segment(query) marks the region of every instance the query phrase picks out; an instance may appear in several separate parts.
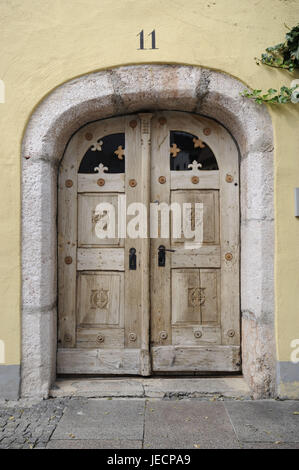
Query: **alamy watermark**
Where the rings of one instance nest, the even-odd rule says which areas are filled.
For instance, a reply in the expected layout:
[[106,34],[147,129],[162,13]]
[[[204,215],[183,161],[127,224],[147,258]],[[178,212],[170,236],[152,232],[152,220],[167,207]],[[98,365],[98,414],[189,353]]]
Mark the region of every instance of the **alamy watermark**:
[[[126,195],[119,195],[118,199],[117,216],[115,206],[108,202],[101,202],[95,208],[92,219],[96,236],[100,239],[125,238],[165,238],[184,239],[192,242],[190,248],[194,248],[194,242],[197,246],[201,246],[203,239],[203,203],[183,203],[181,204],[174,202],[170,204],[155,202],[150,204],[149,213],[147,207],[142,203],[136,202],[126,205]],[[127,216],[133,216],[128,222],[127,221]]]
[[299,339],[293,339],[290,344],[290,346],[293,350],[290,357],[292,363],[293,362],[295,364],[299,363]]

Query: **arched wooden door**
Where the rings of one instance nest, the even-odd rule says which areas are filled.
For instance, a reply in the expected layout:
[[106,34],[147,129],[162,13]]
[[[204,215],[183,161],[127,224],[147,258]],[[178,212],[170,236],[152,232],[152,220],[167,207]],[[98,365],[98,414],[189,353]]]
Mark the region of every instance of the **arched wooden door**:
[[[239,204],[238,153],[232,138],[223,127],[211,120],[195,115],[178,112],[156,112],[113,118],[88,124],[78,131],[69,142],[59,170],[58,256],[59,268],[59,332],[57,364],[58,373],[71,374],[130,374],[215,372],[239,371],[240,366],[239,257]],[[179,234],[174,225],[175,208],[181,208]],[[200,242],[186,236],[197,227],[202,236]],[[196,202],[201,209],[198,213],[194,209]]]

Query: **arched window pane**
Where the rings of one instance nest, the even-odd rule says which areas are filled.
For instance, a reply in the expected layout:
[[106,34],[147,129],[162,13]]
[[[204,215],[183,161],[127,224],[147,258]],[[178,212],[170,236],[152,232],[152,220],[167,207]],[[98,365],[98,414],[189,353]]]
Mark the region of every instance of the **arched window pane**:
[[206,143],[202,141],[196,136],[186,132],[178,131],[170,131],[170,169],[174,171],[181,171],[189,170],[188,165],[192,163],[195,160],[202,165],[201,170],[218,170],[218,165],[215,157],[212,151]]
[[125,133],[117,133],[115,134],[111,134],[99,139],[93,144],[90,147],[82,159],[78,173],[95,173],[95,168],[102,164],[109,169],[105,173],[125,173]]

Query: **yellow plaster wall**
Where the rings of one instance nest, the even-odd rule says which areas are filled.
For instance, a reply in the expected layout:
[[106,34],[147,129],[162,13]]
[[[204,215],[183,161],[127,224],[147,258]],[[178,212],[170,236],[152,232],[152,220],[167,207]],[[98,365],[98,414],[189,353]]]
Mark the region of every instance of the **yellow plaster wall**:
[[[217,0],[213,1],[191,0],[0,0],[0,77],[6,85],[6,102],[0,105],[0,218],[0,339],[5,342],[7,364],[18,364],[20,360],[20,146],[25,126],[33,109],[44,96],[60,84],[82,74],[119,65],[149,63],[180,63],[217,69],[232,75],[253,88],[278,87],[283,84],[289,85],[293,77],[286,73],[255,64],[253,57],[259,56],[266,46],[281,42],[285,33],[284,23],[294,26],[299,18],[299,0]],[[294,219],[293,188],[299,185],[299,134],[298,129],[299,105],[280,107],[271,111],[275,131],[276,225],[276,326],[279,360],[290,361],[290,341],[299,336],[299,220]],[[147,34],[156,29],[158,50],[139,51],[137,35],[142,28]]]

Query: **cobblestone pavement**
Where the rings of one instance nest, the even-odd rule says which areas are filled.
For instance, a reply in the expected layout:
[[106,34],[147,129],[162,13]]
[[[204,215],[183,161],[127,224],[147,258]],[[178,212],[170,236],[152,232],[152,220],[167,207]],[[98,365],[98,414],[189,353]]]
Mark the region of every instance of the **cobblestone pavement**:
[[62,416],[69,399],[65,399],[46,400],[36,403],[23,400],[13,403],[7,403],[0,405],[0,449],[7,448],[24,449],[41,448],[45,448],[49,440]]
[[104,398],[67,397],[69,398],[55,398],[36,402],[21,400],[14,402],[0,402],[0,449],[37,449],[46,448],[50,449],[65,448],[127,449],[140,448],[148,449],[241,448],[245,449],[262,448],[286,448],[299,449],[299,401],[260,400],[247,400],[225,399],[217,397],[204,399],[160,399],[126,398],[120,399]]

